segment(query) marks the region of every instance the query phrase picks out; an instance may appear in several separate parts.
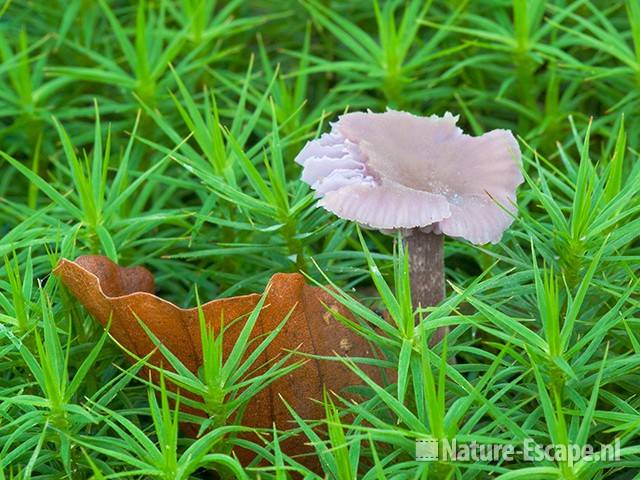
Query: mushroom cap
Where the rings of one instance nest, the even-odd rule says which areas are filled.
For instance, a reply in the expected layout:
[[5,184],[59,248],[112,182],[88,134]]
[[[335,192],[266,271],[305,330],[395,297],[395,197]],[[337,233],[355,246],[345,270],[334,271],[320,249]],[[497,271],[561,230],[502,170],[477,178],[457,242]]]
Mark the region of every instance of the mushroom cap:
[[302,179],[315,190],[319,205],[344,219],[355,221],[364,226],[384,231],[416,228],[466,239],[474,244],[497,243],[513,220],[517,186],[523,182],[520,166],[521,154],[517,141],[509,130],[493,130],[480,136],[466,135],[456,125],[458,117],[448,112],[443,116],[420,117],[406,112],[390,110],[383,113],[357,112],[342,115],[331,126],[331,131],[306,144],[295,159],[303,168]]

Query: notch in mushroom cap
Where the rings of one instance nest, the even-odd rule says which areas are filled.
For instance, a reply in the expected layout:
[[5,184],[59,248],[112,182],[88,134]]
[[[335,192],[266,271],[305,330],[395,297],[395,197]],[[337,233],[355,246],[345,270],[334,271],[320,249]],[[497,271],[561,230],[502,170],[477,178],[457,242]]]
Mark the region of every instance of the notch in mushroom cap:
[[509,130],[494,130],[476,137],[465,134],[456,125],[458,117],[448,113],[443,116],[420,117],[406,112],[389,110],[383,113],[357,112],[342,115],[331,127],[331,131],[306,144],[296,158],[296,162],[303,166],[302,179],[314,189],[319,200],[318,204],[341,218],[351,220],[367,227],[384,231],[401,230],[405,236],[409,249],[414,306],[436,305],[444,295],[444,269],[442,234],[465,239],[476,244],[497,243],[511,223],[515,212],[516,188],[524,181],[520,169],[520,148]]

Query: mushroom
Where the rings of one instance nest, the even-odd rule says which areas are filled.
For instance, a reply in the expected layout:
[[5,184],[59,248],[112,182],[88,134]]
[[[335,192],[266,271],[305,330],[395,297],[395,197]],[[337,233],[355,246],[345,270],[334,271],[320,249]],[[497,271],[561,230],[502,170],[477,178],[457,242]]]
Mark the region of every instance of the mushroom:
[[[516,209],[515,202],[516,188],[524,181],[520,169],[520,148],[509,130],[493,130],[480,136],[466,135],[456,125],[458,117],[448,112],[443,116],[420,117],[406,112],[388,110],[384,113],[362,112],[346,113],[331,125],[331,131],[306,144],[295,159],[303,168],[301,179],[310,185],[319,201],[318,205],[344,219],[354,221],[367,228],[377,229],[387,233],[400,230],[408,250],[413,306],[418,307],[435,306],[445,297],[444,256],[444,235],[465,239],[475,244],[497,243],[512,222]],[[437,342],[446,331],[440,330],[434,338]]]

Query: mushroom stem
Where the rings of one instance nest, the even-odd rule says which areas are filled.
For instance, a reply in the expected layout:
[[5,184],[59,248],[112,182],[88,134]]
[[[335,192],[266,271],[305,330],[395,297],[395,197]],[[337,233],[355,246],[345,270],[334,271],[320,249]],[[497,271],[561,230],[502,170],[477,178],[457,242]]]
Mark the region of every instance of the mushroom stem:
[[[407,250],[408,248],[411,286],[411,295],[414,308],[435,306],[441,302],[445,296],[444,249],[444,234],[427,233],[415,228],[405,239]],[[436,344],[443,338],[447,331],[445,326],[437,330],[431,340],[432,344]]]

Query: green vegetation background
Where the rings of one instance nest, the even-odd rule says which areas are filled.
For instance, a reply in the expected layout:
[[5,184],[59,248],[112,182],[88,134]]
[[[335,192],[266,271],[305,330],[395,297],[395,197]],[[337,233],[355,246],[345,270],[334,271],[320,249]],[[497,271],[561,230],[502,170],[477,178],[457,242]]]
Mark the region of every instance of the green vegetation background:
[[[378,310],[364,309],[349,296],[341,297],[361,321],[361,331],[379,347],[397,373],[397,382],[378,387],[366,382],[366,401],[355,406],[327,397],[328,441],[300,426],[313,443],[324,473],[316,475],[279,451],[277,434],[264,444],[248,445],[269,468],[260,477],[283,479],[294,470],[315,479],[479,478],[639,478],[640,454],[639,212],[640,4],[637,0],[310,1],[212,0],[94,1],[90,0],[4,1],[0,6],[0,255],[5,259],[0,268],[0,478],[202,478],[215,468],[223,478],[257,477],[257,469],[244,469],[227,453],[238,441],[230,405],[237,380],[217,371],[194,380],[193,388],[218,401],[211,430],[197,441],[180,437],[166,389],[140,381],[120,350],[49,273],[59,258],[99,252],[124,265],[143,264],[155,272],[161,295],[183,306],[196,304],[195,285],[203,299],[261,290],[273,272],[302,270],[320,281],[324,272],[340,289],[370,292],[375,284]],[[413,328],[403,252],[394,251],[394,238],[363,231],[318,209],[293,160],[297,151],[343,111],[388,107],[424,114],[458,112],[464,129],[476,135],[494,128],[509,128],[521,139],[527,183],[519,191],[520,215],[500,245],[479,247],[447,240],[448,301],[432,312],[424,330]],[[415,463],[415,437],[499,443],[606,444],[620,441],[622,460]],[[428,348],[426,334],[442,323],[453,325],[447,344]],[[391,314],[388,322],[377,314],[384,308]]]

